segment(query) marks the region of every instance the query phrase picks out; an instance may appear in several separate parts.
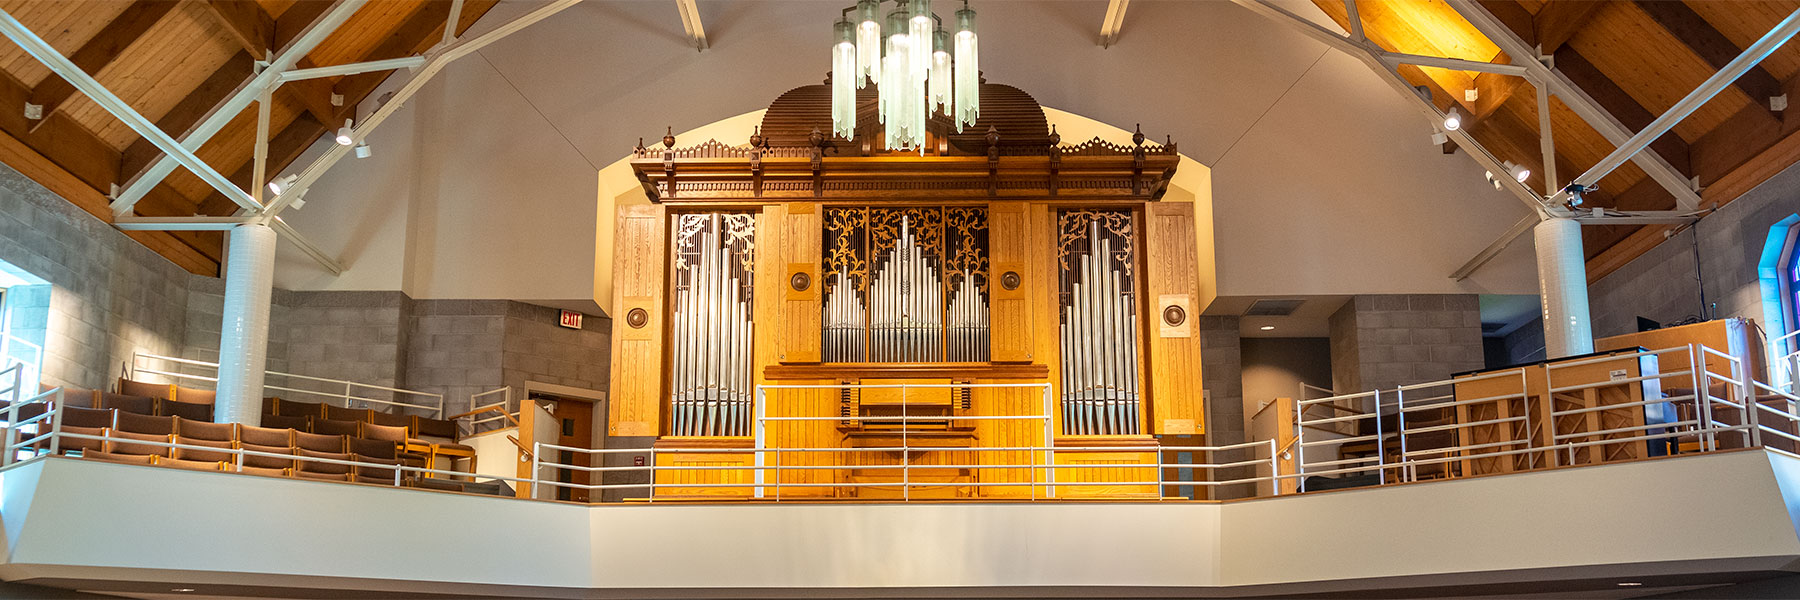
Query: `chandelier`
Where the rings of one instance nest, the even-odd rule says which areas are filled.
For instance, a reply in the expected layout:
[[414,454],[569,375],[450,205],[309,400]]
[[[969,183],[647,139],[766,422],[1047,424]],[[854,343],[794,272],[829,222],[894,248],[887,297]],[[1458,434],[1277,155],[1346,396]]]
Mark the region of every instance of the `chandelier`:
[[[885,126],[887,148],[897,150],[924,149],[928,116],[935,111],[951,116],[958,132],[977,121],[979,102],[979,56],[974,23],[976,13],[966,5],[955,13],[956,29],[954,36],[946,32],[927,0],[860,0],[835,23],[836,42],[832,51],[832,103],[833,135],[853,140],[856,123],[856,90],[871,84],[878,86],[878,118]],[[883,1],[890,1],[896,6],[886,14],[884,28],[881,12]]]

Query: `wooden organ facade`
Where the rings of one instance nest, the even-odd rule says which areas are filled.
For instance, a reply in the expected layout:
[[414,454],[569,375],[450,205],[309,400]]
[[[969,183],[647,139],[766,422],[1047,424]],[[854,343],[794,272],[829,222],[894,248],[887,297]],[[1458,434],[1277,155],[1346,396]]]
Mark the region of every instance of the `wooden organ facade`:
[[651,203],[618,208],[610,434],[656,437],[656,498],[749,498],[759,484],[789,498],[1049,497],[1047,482],[1060,481],[1055,497],[1154,497],[1163,493],[1155,483],[1159,436],[1197,436],[1204,432],[1199,337],[1193,322],[1198,280],[1193,206],[1160,200],[1179,161],[1174,144],[1089,142],[1064,146],[1035,101],[1016,88],[984,83],[980,121],[962,132],[940,114],[930,122],[924,151],[884,150],[872,92],[859,99],[860,127],[853,140],[830,137],[829,86],[804,86],[779,97],[746,145],[708,142],[683,148],[669,135],[655,148],[637,147],[632,164]]

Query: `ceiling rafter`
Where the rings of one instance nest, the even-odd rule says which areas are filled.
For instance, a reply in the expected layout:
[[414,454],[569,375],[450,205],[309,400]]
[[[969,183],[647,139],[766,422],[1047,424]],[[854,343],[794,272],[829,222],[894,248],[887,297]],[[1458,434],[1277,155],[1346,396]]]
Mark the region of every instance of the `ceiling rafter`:
[[[275,22],[255,0],[208,0],[208,8],[248,53],[259,58],[266,58],[275,46]],[[336,120],[337,109],[330,102],[332,92],[328,81],[308,79],[284,83],[278,93],[297,103],[320,122],[331,122]],[[297,70],[317,67],[308,57],[302,56],[296,64]]]
[[[129,47],[171,12],[179,3],[175,0],[137,0],[68,58],[86,73],[97,74],[116,59]],[[75,88],[61,77],[47,77],[31,90],[28,103],[40,107],[41,114],[46,117],[59,111],[75,94]],[[49,120],[45,118],[35,120],[31,127],[33,131]]]
[[[1542,55],[1552,55],[1565,44],[1578,32],[1595,10],[1602,6],[1604,2],[1585,0],[1551,0],[1543,5],[1532,19],[1534,35],[1532,42]],[[1490,3],[1482,3],[1485,8]]]
[[694,0],[675,0],[683,25],[686,34],[697,51],[706,51],[710,46],[704,28],[704,24]]
[[[1656,116],[1573,48],[1565,45],[1556,51],[1554,58],[1557,69],[1622,124],[1634,131],[1638,131],[1649,125]],[[1691,175],[1688,143],[1678,135],[1670,133],[1660,137],[1651,147],[1654,151],[1672,166],[1684,174]]]
[[1110,0],[1101,26],[1099,44],[1102,48],[1107,48],[1116,43],[1122,30],[1122,26],[1126,11],[1129,5],[1129,0]]
[[[1743,51],[1683,2],[1637,0],[1629,5],[1645,14],[1716,70],[1722,69]],[[1781,95],[1781,85],[1763,66],[1757,65],[1733,81],[1733,85],[1743,91],[1755,102],[1767,108],[1770,98]]]

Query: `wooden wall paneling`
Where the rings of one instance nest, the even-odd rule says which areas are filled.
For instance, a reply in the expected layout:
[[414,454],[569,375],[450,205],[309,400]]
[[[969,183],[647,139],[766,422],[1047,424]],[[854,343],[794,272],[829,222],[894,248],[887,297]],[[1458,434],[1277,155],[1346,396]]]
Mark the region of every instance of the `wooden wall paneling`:
[[1178,202],[1147,203],[1145,233],[1146,299],[1153,302],[1147,319],[1149,348],[1148,356],[1150,433],[1162,435],[1195,435],[1204,432],[1201,368],[1201,340],[1195,328],[1197,286],[1196,243],[1194,239],[1193,204]]
[[1062,432],[1060,407],[1062,358],[1059,333],[1060,315],[1059,300],[1054,281],[1058,281],[1058,269],[1055,243],[1056,210],[1047,204],[1036,203],[1029,205],[1027,215],[1029,244],[1028,271],[1030,280],[1044,282],[1037,287],[1029,300],[1032,311],[1031,323],[1035,331],[1034,340],[1035,356],[1048,367],[1047,379],[1052,385],[1054,430],[1059,436]]
[[1034,277],[1028,266],[1030,259],[1030,237],[1026,202],[993,202],[989,206],[989,241],[991,264],[989,272],[991,351],[991,360],[997,362],[1031,362],[1034,358],[1031,295],[1045,290],[1045,280]]
[[815,363],[821,361],[822,319],[820,264],[822,259],[820,210],[816,204],[804,202],[788,203],[780,221],[779,242],[782,248],[784,275],[778,284],[785,299],[780,320],[783,335],[778,360],[788,363]]
[[[659,440],[654,446],[660,450],[685,450],[681,452],[659,451],[656,455],[655,481],[660,487],[654,491],[657,498],[717,498],[736,499],[750,497],[753,493],[755,454],[747,451],[752,445],[741,438],[682,438]],[[686,483],[694,487],[678,487]]]
[[609,406],[608,431],[613,436],[654,436],[661,433],[665,376],[664,331],[666,305],[664,284],[667,261],[667,218],[661,205],[629,205],[619,207],[613,306],[615,310],[611,376],[613,396]]
[[[975,452],[976,465],[1018,465],[1022,468],[983,468],[974,473],[975,480],[982,483],[1045,483],[1049,481],[1047,469],[1031,469],[1031,464],[1042,465],[1045,461],[1041,452],[993,450]],[[971,414],[978,416],[1013,416],[1043,414],[1043,391],[1037,388],[975,388],[971,395]],[[1038,420],[972,420],[976,433],[977,447],[1039,447],[1048,445],[1044,435],[1043,422]],[[999,498],[1045,497],[1045,488],[1010,486],[979,487],[979,496]],[[986,379],[976,381],[981,384],[1000,383],[1037,383],[1029,380]]]

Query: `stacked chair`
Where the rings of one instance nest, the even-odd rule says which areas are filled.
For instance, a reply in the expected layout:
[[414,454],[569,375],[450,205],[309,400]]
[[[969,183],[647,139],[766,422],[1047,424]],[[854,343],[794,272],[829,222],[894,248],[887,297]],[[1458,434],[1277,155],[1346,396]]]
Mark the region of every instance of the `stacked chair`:
[[[212,422],[214,392],[120,379],[120,393],[65,389],[61,431],[95,438],[61,438],[58,453],[77,453],[84,458],[196,470],[239,472],[263,476],[392,485],[398,482],[415,487],[501,494],[505,487],[473,483],[474,453],[470,446],[456,443],[456,426],[450,421],[270,398],[264,400],[263,427]],[[396,466],[431,466],[439,458],[469,458],[469,483],[408,476],[397,479]],[[44,413],[44,403],[21,405],[19,413],[21,420]],[[36,450],[48,451],[48,441],[42,441]]]

